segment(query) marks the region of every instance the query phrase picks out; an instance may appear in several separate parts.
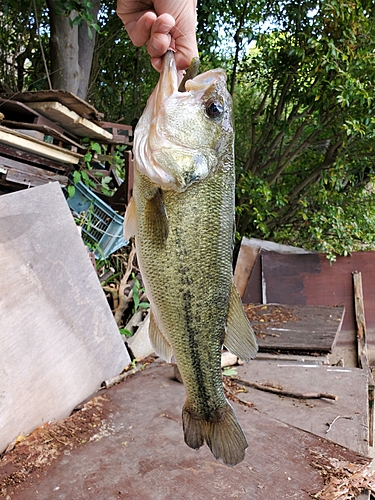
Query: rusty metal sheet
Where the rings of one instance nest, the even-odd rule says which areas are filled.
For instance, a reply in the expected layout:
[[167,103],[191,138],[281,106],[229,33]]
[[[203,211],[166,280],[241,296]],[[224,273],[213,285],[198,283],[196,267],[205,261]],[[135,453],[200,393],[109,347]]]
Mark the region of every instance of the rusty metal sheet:
[[281,302],[285,304],[326,305],[334,306],[339,305],[344,305],[346,311],[342,330],[355,330],[355,323],[353,293],[352,272],[357,271],[362,272],[363,291],[365,306],[366,324],[369,329],[375,329],[375,252],[356,252],[346,257],[338,257],[336,261],[331,264],[324,255],[285,255],[269,252],[262,254],[262,266],[267,292],[267,302]]
[[[11,483],[4,489],[6,482],[5,470],[14,474],[24,465],[12,460],[12,451],[8,456],[8,462],[4,467],[4,458],[0,463],[0,483],[7,495],[14,500],[49,500],[54,497],[63,500],[82,499],[109,500],[125,498],[148,500],[163,500],[171,498],[178,500],[218,500],[236,498],[241,500],[286,499],[307,500],[324,486],[321,471],[314,465],[320,457],[334,457],[360,465],[369,463],[365,457],[322,438],[283,423],[254,409],[234,404],[237,415],[249,442],[249,447],[245,460],[236,467],[230,468],[215,460],[206,446],[195,452],[184,444],[181,423],[181,409],[185,396],[184,387],[172,378],[173,368],[164,364],[152,365],[124,382],[102,392],[103,398],[98,404],[98,413],[105,416],[102,422],[96,421],[89,437],[71,448],[60,435],[60,448],[56,447],[44,465],[30,469],[22,476],[12,476],[19,479],[18,484]],[[43,446],[38,453],[39,464],[43,462]],[[27,447],[25,447],[25,461],[27,456]]]

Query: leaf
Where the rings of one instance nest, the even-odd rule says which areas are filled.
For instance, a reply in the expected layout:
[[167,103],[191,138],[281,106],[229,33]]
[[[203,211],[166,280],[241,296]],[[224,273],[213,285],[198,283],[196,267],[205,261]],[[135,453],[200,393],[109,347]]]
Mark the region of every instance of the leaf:
[[146,309],[150,308],[150,304],[147,302],[143,302],[139,303],[138,307],[141,308]]
[[126,337],[132,337],[133,335],[133,333],[127,329],[125,328],[120,328],[119,330],[121,334],[125,336]]
[[81,181],[81,172],[79,171],[74,171],[73,176],[73,180],[74,184],[76,184]]
[[73,185],[69,185],[67,188],[68,193],[68,197],[71,198],[74,196],[75,192],[76,191],[74,186]]
[[100,144],[96,142],[92,142],[90,146],[92,150],[98,154],[101,154],[102,152],[102,148]]
[[222,374],[225,376],[232,376],[237,375],[237,369],[232,367],[227,367],[222,370]]

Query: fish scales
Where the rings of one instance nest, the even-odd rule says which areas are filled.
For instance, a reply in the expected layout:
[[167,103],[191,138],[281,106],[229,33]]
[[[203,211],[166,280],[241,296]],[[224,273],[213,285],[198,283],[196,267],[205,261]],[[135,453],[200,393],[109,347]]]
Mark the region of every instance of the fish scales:
[[247,443],[233,410],[224,395],[221,372],[221,350],[223,343],[233,352],[246,361],[255,356],[257,348],[254,335],[243,311],[241,302],[233,284],[232,261],[234,226],[234,188],[235,184],[231,98],[226,89],[224,74],[220,69],[205,73],[186,83],[187,93],[177,92],[177,74],[172,53],[167,53],[159,82],[136,129],[134,146],[135,152],[134,198],[125,214],[125,236],[135,233],[138,259],[147,294],[151,304],[150,339],[156,351],[168,361],[174,356],[186,390],[186,400],[183,410],[184,441],[193,448],[199,448],[206,441],[216,459],[221,458],[227,465],[235,465],[244,458]]
[[[221,380],[220,358],[228,307],[232,271],[231,266],[231,250],[233,238],[233,220],[225,214],[231,214],[230,207],[233,201],[232,183],[227,183],[227,173],[214,176],[182,193],[170,191],[163,193],[163,200],[168,217],[169,231],[168,237],[161,245],[155,226],[149,229],[144,219],[147,212],[140,203],[139,230],[137,234],[138,255],[147,291],[156,311],[158,322],[165,332],[173,332],[173,338],[167,333],[169,342],[173,345],[174,354],[183,379],[191,400],[195,402],[201,413],[206,410],[211,411],[224,401]],[[142,184],[148,181],[139,177],[134,185],[134,197],[148,203],[142,196]],[[219,245],[213,246],[212,241],[219,240]]]

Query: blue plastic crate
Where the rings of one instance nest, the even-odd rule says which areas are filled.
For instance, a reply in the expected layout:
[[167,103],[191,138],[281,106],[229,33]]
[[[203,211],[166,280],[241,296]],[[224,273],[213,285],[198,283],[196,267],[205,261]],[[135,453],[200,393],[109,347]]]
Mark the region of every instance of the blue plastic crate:
[[85,221],[82,226],[82,239],[90,248],[94,249],[95,258],[102,259],[106,258],[120,248],[130,243],[123,238],[123,228],[124,218],[116,213],[112,208],[103,201],[81,182],[79,182],[75,185],[75,193],[73,197],[67,199],[68,206],[78,214],[85,212]]

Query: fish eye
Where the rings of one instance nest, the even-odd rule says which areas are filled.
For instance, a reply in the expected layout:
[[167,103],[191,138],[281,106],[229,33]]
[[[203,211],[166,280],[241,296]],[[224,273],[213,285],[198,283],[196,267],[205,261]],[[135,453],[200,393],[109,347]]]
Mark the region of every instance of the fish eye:
[[223,103],[217,100],[209,100],[206,104],[206,113],[209,118],[217,118],[219,117],[223,114],[224,110]]

